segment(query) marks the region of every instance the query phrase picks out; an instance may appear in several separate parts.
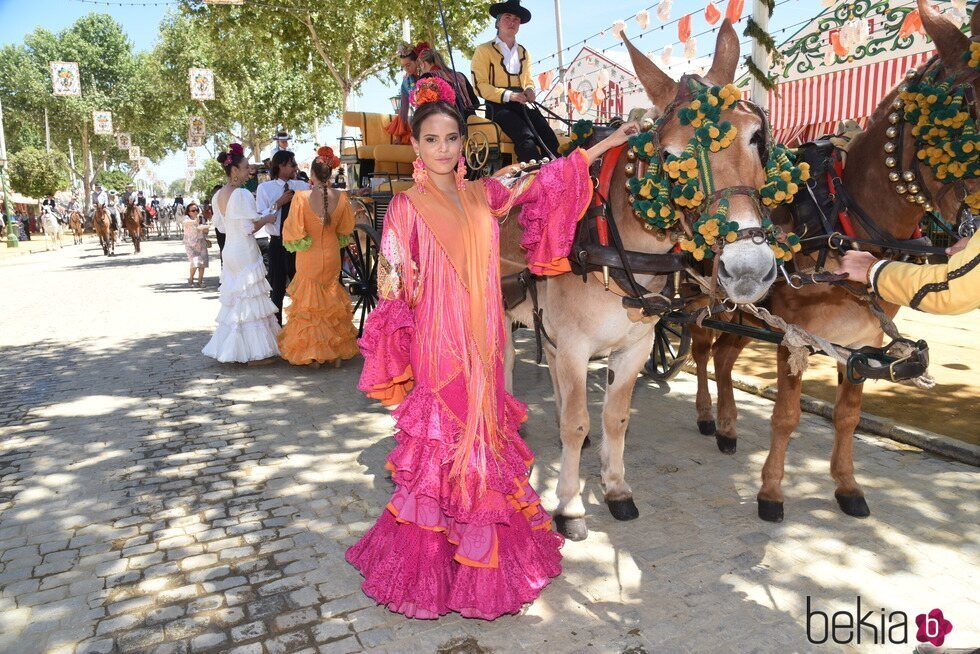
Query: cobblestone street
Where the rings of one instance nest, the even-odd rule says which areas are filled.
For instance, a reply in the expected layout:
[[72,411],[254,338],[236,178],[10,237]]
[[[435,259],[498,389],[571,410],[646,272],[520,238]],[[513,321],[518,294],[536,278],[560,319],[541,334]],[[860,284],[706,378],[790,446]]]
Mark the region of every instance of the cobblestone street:
[[[737,391],[740,442],[736,456],[725,456],[695,427],[694,378],[684,374],[665,387],[641,379],[637,387],[626,455],[627,474],[642,516],[634,522],[616,522],[604,506],[599,481],[599,420],[604,367],[596,362],[591,373],[593,444],[582,457],[590,537],[564,545],[563,572],[524,613],[489,623],[450,616],[434,621],[413,621],[378,607],[360,592],[360,575],[344,561],[344,551],[373,523],[392,491],[384,466],[393,422],[385,409],[355,391],[360,358],[339,369],[222,365],[200,355],[217,311],[217,249],[203,290],[186,286],[187,265],[181,243],[149,241],[137,257],[128,243],[107,259],[90,235],[84,245],[0,260],[6,296],[0,327],[5,354],[0,375],[0,653],[94,654],[231,652],[239,654],[390,652],[911,652],[917,644],[914,617],[938,607],[953,625],[947,646],[980,647],[980,531],[978,470],[872,436],[858,436],[854,460],[873,515],[862,521],[839,512],[829,471],[833,426],[805,413],[787,459],[785,522],[773,525],[757,519],[755,497],[768,442],[770,401]],[[515,387],[532,411],[522,433],[538,457],[532,479],[547,508],[554,508],[559,446],[548,371],[533,364],[533,340],[522,337]],[[862,613],[873,610],[875,626],[897,610],[909,616],[906,644],[872,644],[873,631],[837,630],[843,644],[815,645],[807,639],[807,610],[855,613],[858,595]],[[827,634],[818,614],[809,621],[818,640]]]

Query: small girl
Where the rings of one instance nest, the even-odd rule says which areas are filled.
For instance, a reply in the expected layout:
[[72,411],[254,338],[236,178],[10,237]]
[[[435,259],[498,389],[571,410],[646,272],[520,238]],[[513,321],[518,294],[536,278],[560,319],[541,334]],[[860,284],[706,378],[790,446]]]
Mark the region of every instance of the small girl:
[[195,272],[196,270],[198,278],[197,287],[203,287],[203,274],[209,263],[207,235],[209,228],[200,222],[200,209],[197,203],[192,202],[187,206],[185,218],[182,222],[184,231],[183,242],[190,267],[188,284],[193,286]]

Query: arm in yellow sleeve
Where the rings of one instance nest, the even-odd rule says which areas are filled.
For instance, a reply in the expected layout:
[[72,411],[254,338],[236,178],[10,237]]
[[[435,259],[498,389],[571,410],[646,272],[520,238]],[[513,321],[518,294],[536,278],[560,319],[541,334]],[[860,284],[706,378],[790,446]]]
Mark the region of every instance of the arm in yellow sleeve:
[[492,46],[481,45],[476,48],[471,64],[471,70],[477,95],[488,101],[496,103],[502,103],[502,99],[505,89],[496,87],[490,83],[489,72],[492,62],[492,58],[496,51]]
[[871,282],[875,291],[886,301],[929,313],[950,315],[964,313],[980,307],[980,237],[974,235],[963,250],[950,257],[948,263],[923,265],[897,262],[886,262],[878,268]]

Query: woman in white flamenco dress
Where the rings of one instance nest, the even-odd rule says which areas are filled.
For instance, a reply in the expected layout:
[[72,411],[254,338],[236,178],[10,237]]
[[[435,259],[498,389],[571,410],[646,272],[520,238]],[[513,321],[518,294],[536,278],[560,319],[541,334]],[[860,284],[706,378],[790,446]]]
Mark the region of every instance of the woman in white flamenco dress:
[[234,362],[243,363],[271,361],[279,356],[277,337],[280,327],[276,319],[276,307],[270,299],[270,286],[266,278],[266,271],[254,234],[260,227],[275,220],[275,215],[259,216],[252,194],[239,186],[249,177],[248,166],[240,145],[234,143],[228,151],[220,154],[218,158],[228,176],[228,183],[213,196],[212,204],[215,228],[227,234],[222,257],[219,298],[221,305],[216,321],[216,331],[203,350],[203,354],[220,362]]

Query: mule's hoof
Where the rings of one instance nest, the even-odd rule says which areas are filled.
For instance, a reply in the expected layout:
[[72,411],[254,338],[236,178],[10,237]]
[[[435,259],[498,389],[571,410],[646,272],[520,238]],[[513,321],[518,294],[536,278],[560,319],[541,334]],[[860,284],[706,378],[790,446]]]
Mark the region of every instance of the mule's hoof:
[[870,509],[863,495],[847,495],[840,493],[835,493],[835,497],[841,509],[844,513],[853,517],[862,518],[870,516]]
[[563,535],[568,539],[574,541],[581,541],[587,538],[588,533],[585,518],[581,517],[568,517],[560,515],[555,515],[554,519],[557,531]]
[[716,434],[716,424],[714,420],[706,420],[702,421],[700,419],[697,424],[699,430],[702,435],[709,436]]
[[620,500],[611,500],[607,499],[606,503],[613,517],[620,521],[626,521],[633,520],[639,517],[639,512],[632,498],[627,498]]
[[718,449],[723,453],[728,454],[733,454],[736,452],[737,444],[737,439],[717,434],[715,434]]
[[761,519],[765,521],[778,523],[783,521],[784,517],[784,513],[783,502],[760,499],[757,499],[758,507],[758,514]]

